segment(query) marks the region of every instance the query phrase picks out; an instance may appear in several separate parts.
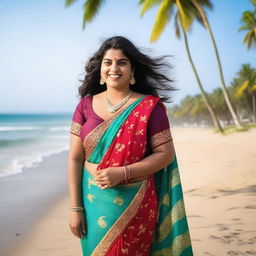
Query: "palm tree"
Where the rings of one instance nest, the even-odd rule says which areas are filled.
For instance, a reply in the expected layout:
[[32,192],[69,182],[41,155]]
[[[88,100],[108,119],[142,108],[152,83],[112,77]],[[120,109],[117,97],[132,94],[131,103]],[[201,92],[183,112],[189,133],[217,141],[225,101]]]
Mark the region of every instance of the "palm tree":
[[187,38],[186,33],[183,27],[182,26],[183,35],[186,49],[190,64],[191,64],[192,68],[198,84],[203,100],[206,105],[209,112],[214,125],[222,134],[224,132],[222,128],[215,112],[204,89],[203,87],[197,71],[193,61],[192,58],[189,47]]
[[250,1],[254,6],[254,11],[246,11],[243,13],[242,18],[241,20],[243,24],[239,29],[239,31],[244,31],[242,30],[248,31],[245,36],[243,40],[243,43],[247,44],[247,48],[250,49],[252,48],[250,47],[256,47],[256,0],[250,0]]
[[252,68],[249,64],[243,64],[242,67],[238,73],[239,78],[240,82],[240,86],[236,89],[236,98],[239,99],[246,96],[247,95],[251,95],[251,103],[253,116],[253,120],[255,123],[256,119],[256,70]]
[[[204,89],[195,66],[191,55],[189,47],[187,38],[186,31],[190,29],[193,19],[197,18],[199,22],[201,22],[200,17],[196,17],[194,14],[196,9],[194,8],[193,12],[188,12],[187,8],[191,7],[186,5],[186,9],[182,8],[179,0],[176,1],[177,9],[175,15],[175,25],[176,37],[180,40],[180,29],[182,30],[187,54],[190,63],[193,71],[201,93],[203,99],[206,105],[209,112],[214,125],[221,133],[223,130],[212,106],[211,105],[207,95]],[[175,1],[163,0],[160,5],[157,15],[155,24],[152,31],[150,40],[153,42],[157,40],[160,36],[171,17],[174,11]],[[156,1],[146,0],[140,0],[139,4],[143,4],[142,5],[141,17],[148,10],[152,7],[161,1],[154,0]],[[212,8],[210,4],[206,2],[205,4],[208,8]],[[186,15],[187,12],[190,15]]]
[[[223,94],[227,105],[232,116],[234,123],[238,129],[242,128],[236,113],[231,103],[227,90],[225,83],[221,64],[216,44],[211,28],[204,10],[205,7],[211,9],[212,5],[210,0],[140,0],[140,4],[143,4],[142,9],[142,14],[149,9],[154,6],[160,4],[158,13],[154,27],[152,31],[151,37],[151,41],[155,41],[158,39],[169,20],[173,11],[174,5],[176,5],[178,11],[181,18],[181,24],[185,31],[189,31],[191,24],[195,19],[207,29],[210,35],[213,45],[215,53],[217,60],[221,82]],[[158,14],[165,12],[166,16],[161,16]]]
[[208,31],[210,35],[211,41],[212,41],[219,70],[220,77],[221,81],[222,89],[224,97],[225,100],[233,119],[234,123],[238,129],[242,129],[243,128],[234,109],[230,100],[226,86],[224,79],[222,68],[218,51],[214,36],[210,25],[204,10],[199,0],[191,0],[192,4],[195,6],[199,13],[203,21],[205,27]]

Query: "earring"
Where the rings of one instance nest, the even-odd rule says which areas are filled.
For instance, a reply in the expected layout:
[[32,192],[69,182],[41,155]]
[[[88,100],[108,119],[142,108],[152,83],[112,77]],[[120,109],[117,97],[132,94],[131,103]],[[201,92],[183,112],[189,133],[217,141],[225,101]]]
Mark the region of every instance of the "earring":
[[132,73],[130,78],[130,82],[128,82],[132,85],[136,83],[136,81],[134,77],[134,74]]
[[104,85],[105,82],[103,78],[101,76],[100,83],[102,85]]

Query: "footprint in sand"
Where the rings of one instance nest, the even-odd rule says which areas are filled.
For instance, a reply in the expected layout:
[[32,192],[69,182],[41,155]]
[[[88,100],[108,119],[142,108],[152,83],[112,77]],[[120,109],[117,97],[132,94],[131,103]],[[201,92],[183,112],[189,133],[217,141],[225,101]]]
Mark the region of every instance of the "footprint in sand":
[[238,218],[232,218],[231,220],[234,221],[238,221],[242,219]]
[[239,255],[239,252],[231,251],[227,252],[228,255]]
[[219,227],[218,230],[221,231],[225,230],[229,230],[231,228],[229,228],[223,224],[219,223],[215,225]]
[[243,252],[239,251],[228,251],[227,254],[230,255],[256,255],[256,251],[252,250]]
[[256,205],[248,205],[244,208],[251,209],[256,209]]
[[251,255],[256,255],[256,251],[254,250],[249,250],[251,251],[246,251],[246,254]]
[[205,255],[214,256],[214,255],[209,252],[205,251],[204,252]]
[[230,207],[232,208],[228,208],[226,211],[237,209],[241,208],[239,207]]
[[222,242],[222,243],[229,244],[230,244],[230,241],[228,241],[224,239],[221,237],[213,235],[210,235],[209,238],[212,239],[218,240]]
[[199,239],[192,239],[191,238],[192,242],[196,241],[200,241],[199,242],[203,240]]

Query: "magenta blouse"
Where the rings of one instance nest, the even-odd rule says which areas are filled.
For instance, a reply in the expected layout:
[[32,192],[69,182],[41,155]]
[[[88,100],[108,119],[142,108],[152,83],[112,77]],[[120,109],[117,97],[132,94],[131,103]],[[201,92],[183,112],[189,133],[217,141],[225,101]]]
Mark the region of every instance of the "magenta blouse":
[[[93,110],[92,105],[93,96],[86,96],[80,100],[80,101],[77,105],[72,118],[72,124],[70,132],[75,135],[80,136],[81,140],[83,141],[87,134],[97,126],[106,120],[98,116]],[[148,122],[147,129],[148,146],[152,149],[153,148],[171,140],[172,140],[169,123],[165,108],[164,108],[158,103],[152,111]],[[76,127],[79,127],[79,129],[74,128],[74,123]]]

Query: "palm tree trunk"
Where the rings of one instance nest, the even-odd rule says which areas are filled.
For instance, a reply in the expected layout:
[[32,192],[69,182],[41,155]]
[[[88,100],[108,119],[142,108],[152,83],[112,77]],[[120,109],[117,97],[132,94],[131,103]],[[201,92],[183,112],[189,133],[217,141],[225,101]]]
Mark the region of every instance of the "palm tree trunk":
[[243,128],[233,107],[228,94],[224,79],[222,68],[217,47],[211,28],[207,18],[203,10],[196,0],[191,0],[199,12],[204,22],[204,24],[208,31],[209,32],[214,49],[219,71],[221,81],[222,89],[225,101],[228,107],[235,125],[238,129],[242,129]]
[[198,74],[191,56],[188,44],[186,33],[182,25],[181,25],[183,33],[185,45],[188,57],[193,70],[195,76],[204,101],[210,114],[212,120],[215,127],[222,133],[224,133],[224,132],[216,115],[212,107],[205,91],[203,87]]
[[253,116],[253,122],[256,122],[256,101],[255,103],[256,99],[255,101],[256,95],[256,93],[252,93],[252,102]]

